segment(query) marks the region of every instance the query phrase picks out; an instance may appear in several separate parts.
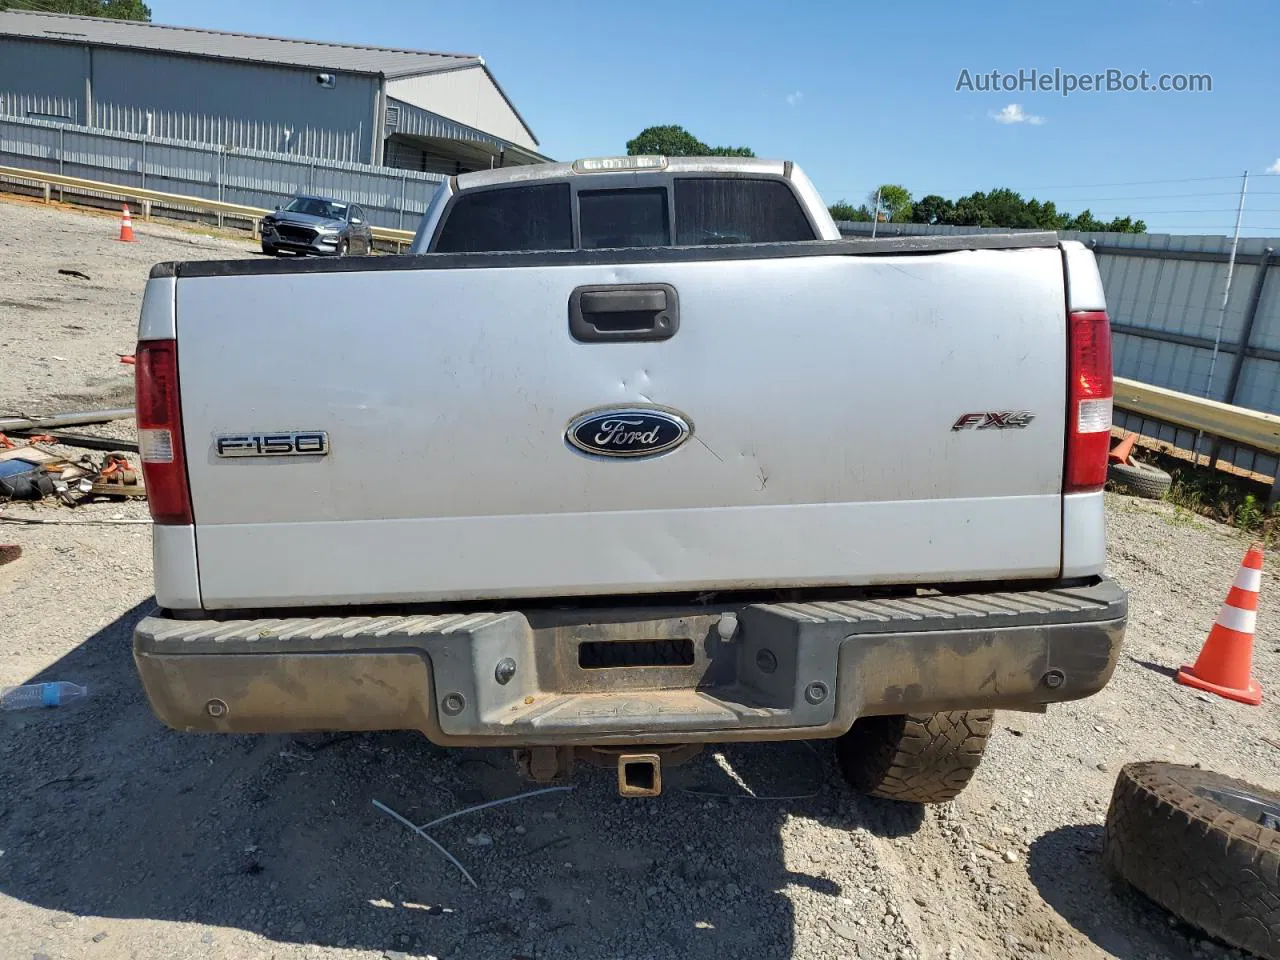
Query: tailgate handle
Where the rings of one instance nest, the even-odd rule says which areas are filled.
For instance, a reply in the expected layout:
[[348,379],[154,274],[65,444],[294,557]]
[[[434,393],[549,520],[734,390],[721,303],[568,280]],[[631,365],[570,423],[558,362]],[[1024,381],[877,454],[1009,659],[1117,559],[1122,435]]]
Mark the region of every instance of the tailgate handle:
[[569,330],[574,339],[584,343],[659,341],[669,339],[677,332],[679,324],[678,294],[670,284],[618,284],[580,286],[573,291],[569,300]]

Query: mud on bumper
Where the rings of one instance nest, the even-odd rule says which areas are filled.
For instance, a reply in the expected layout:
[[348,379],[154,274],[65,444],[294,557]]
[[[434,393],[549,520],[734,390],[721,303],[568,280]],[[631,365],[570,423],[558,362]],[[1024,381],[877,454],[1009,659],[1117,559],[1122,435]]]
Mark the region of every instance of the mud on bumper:
[[1114,581],[1104,579],[1085,585],[1040,590],[798,603],[762,603],[723,608],[500,612],[447,615],[206,620],[147,617],[135,629],[135,659],[153,709],[163,722],[179,730],[230,732],[416,729],[443,745],[513,746],[648,743],[809,738],[840,735],[860,716],[987,707],[1036,710],[1048,703],[1082,698],[1102,689],[1114,670],[1125,627],[1127,595]]

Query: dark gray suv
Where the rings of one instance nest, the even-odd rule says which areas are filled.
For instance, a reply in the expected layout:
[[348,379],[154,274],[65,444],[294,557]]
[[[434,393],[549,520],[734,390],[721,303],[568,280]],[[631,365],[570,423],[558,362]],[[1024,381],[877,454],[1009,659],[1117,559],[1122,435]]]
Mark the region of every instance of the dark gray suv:
[[297,196],[261,220],[261,241],[263,253],[271,255],[287,252],[298,254],[344,256],[348,254],[369,254],[372,248],[372,232],[364,211],[360,206],[328,198],[309,196]]

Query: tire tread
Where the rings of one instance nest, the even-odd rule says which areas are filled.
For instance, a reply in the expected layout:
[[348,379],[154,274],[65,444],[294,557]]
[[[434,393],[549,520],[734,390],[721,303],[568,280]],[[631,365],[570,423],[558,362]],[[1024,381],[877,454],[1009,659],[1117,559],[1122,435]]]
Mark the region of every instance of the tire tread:
[[967,785],[978,768],[992,729],[993,710],[974,710],[860,718],[837,743],[837,753],[845,778],[856,788],[875,797],[914,803],[941,803],[955,798]]
[[1172,476],[1161,469],[1144,464],[1135,465],[1111,463],[1108,467],[1108,480],[1126,488],[1136,495],[1151,499],[1162,499],[1170,490],[1172,483]]
[[1136,763],[1125,766],[1118,776],[1107,818],[1103,853],[1106,866],[1156,903],[1217,938],[1267,960],[1280,960],[1280,832],[1250,821],[1191,789],[1198,782],[1265,794],[1280,802],[1280,795],[1210,771],[1164,763]]

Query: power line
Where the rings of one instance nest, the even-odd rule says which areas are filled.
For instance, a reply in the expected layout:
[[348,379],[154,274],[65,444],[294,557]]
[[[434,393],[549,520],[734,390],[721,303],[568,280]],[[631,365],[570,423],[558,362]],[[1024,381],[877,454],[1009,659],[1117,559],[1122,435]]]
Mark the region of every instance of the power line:
[[[1204,225],[1196,224],[1177,224],[1172,226],[1178,230],[1207,230],[1229,234],[1233,229],[1235,224]],[[1241,228],[1252,231],[1263,230],[1280,230],[1280,223],[1276,224],[1256,224]],[[1148,229],[1147,233],[1159,233],[1164,231]]]
[[[1238,180],[1240,175],[1231,175],[1229,176],[1203,177],[1193,177],[1158,180],[1145,180],[1118,182],[1066,185],[1048,185],[1023,188],[1030,190],[1066,189],[1088,189],[1098,187],[1129,186],[1170,183],[1202,182],[1224,180]],[[1229,195],[1235,196],[1234,192]]]
[[23,0],[23,6],[8,8],[16,11],[29,10],[36,12],[59,13],[63,11],[58,10],[51,0]]
[[[1111,206],[1099,206],[1089,210],[1096,216],[1106,211],[1121,210],[1128,215],[1132,215],[1135,209],[1145,217],[1172,215],[1198,215],[1208,214],[1213,215],[1222,214],[1234,217],[1235,211],[1224,207],[1198,208],[1174,208],[1170,209],[1152,208],[1144,206],[1131,207]],[[1246,218],[1267,214],[1273,214],[1280,213],[1280,207],[1246,207],[1244,214]]]
[[[1167,210],[1145,209],[1139,208],[1145,217],[1155,216],[1195,214],[1229,212],[1223,208],[1202,208],[1178,210]],[[1255,207],[1255,208],[1245,210],[1245,217],[1258,213],[1280,213],[1280,208]],[[1107,210],[1116,208],[1103,208]]]
[[1233,191],[1231,192],[1189,193],[1177,194],[1139,195],[1132,195],[1108,197],[1071,197],[1065,198],[1066,202],[1077,204],[1084,202],[1126,201],[1148,199],[1180,199],[1214,197],[1233,197],[1237,194]]

